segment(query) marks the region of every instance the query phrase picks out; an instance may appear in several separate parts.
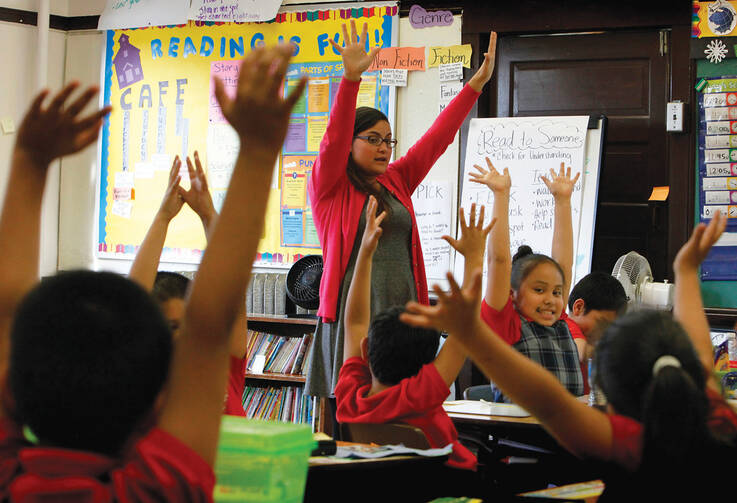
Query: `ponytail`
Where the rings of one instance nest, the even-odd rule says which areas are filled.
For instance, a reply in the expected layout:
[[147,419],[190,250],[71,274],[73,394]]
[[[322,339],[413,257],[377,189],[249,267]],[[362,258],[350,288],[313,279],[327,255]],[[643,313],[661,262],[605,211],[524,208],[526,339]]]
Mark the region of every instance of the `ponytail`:
[[682,466],[693,463],[695,453],[714,444],[707,424],[709,405],[704,389],[704,379],[695,379],[681,367],[667,366],[657,371],[644,391],[642,398],[643,450],[641,467],[645,469],[652,468],[656,470],[668,466]]

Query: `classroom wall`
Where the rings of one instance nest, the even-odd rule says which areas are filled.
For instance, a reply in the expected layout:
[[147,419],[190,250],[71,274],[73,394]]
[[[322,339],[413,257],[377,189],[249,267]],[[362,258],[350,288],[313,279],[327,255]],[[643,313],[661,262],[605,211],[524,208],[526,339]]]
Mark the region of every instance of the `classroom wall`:
[[[60,270],[87,268],[127,272],[131,262],[116,260],[97,260],[94,250],[95,209],[99,153],[94,149],[89,149],[81,154],[65,159],[63,169],[51,175],[44,212],[43,249],[44,274],[53,273],[57,262]],[[49,86],[56,89],[73,78],[85,83],[100,82],[104,36],[95,30],[64,33],[53,31],[50,36],[49,69]],[[410,72],[407,88],[398,89],[395,136],[399,139],[396,155],[403,155],[438,115],[439,86],[436,68],[422,72]],[[20,47],[25,49],[16,52],[6,51],[0,54],[0,64],[5,68],[21,68],[19,78],[12,82],[12,89],[0,98],[0,116],[10,115],[19,119],[32,97],[35,68],[27,63],[35,59],[36,27],[1,22],[0,41],[4,47]],[[451,45],[461,44],[461,16],[455,16],[452,26],[413,29],[406,17],[399,20],[399,44],[407,46]],[[427,180],[457,180],[459,143],[458,138],[439,160]],[[104,6],[103,0],[91,2],[71,0],[65,2],[53,2],[52,14],[78,16],[99,14]],[[16,0],[0,3],[0,6],[36,11],[36,0]],[[14,135],[0,136],[0,159],[8,159],[13,145]],[[174,270],[190,270],[196,267],[190,264],[162,263],[162,268]],[[0,168],[0,191],[4,191],[7,175],[7,165]],[[290,0],[284,4],[298,4],[300,0]],[[451,226],[455,227],[455,210]]]
[[[0,97],[0,117],[11,117],[17,129],[28,104],[36,93],[37,30],[35,26],[29,26],[13,23],[0,22],[0,64],[4,72]],[[42,211],[42,229],[40,267],[42,275],[52,274],[56,269],[57,257],[59,187],[59,165],[54,165],[50,171]],[[50,29],[47,74],[47,85],[52,88],[59,88],[64,81],[64,68],[66,33]],[[9,170],[11,156],[16,137],[15,133],[5,134],[0,133],[0,197],[4,197]],[[37,2],[16,2],[3,2],[0,7],[25,8]]]

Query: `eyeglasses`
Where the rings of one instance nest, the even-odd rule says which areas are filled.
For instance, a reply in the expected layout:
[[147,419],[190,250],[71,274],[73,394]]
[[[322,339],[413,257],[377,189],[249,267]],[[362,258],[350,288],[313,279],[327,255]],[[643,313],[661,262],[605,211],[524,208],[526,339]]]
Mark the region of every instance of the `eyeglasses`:
[[362,139],[366,141],[373,146],[379,146],[383,141],[387,146],[389,148],[394,148],[397,144],[398,141],[396,139],[386,138],[382,138],[376,135],[369,135],[367,136],[354,136],[354,138]]

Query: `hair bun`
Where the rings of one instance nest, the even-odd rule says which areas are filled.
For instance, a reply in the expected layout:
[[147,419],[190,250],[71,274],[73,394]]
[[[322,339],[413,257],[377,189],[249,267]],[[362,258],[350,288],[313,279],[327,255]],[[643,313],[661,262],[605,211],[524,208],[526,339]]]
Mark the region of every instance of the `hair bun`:
[[518,247],[518,248],[512,259],[512,263],[526,256],[534,254],[533,253],[533,251],[531,247],[527,245],[522,245]]

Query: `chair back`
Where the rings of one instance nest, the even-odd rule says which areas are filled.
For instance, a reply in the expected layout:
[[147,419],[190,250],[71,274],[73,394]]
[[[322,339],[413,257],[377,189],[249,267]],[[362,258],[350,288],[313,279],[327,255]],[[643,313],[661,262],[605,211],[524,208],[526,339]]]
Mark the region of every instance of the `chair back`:
[[489,402],[493,401],[493,393],[490,384],[484,384],[482,385],[472,386],[464,390],[463,397],[466,400],[484,400]]

